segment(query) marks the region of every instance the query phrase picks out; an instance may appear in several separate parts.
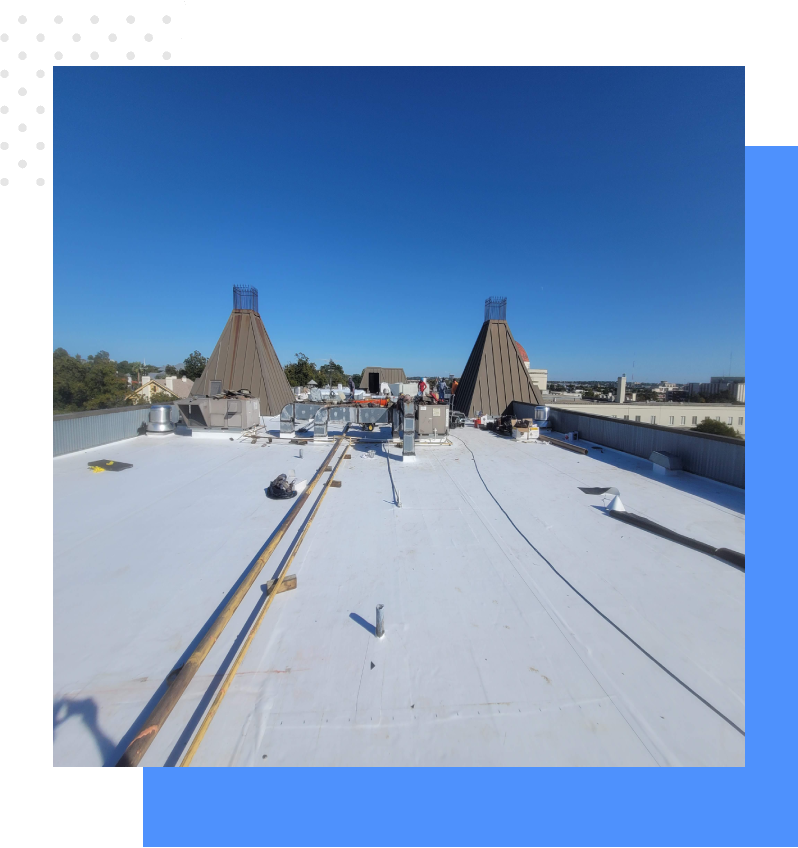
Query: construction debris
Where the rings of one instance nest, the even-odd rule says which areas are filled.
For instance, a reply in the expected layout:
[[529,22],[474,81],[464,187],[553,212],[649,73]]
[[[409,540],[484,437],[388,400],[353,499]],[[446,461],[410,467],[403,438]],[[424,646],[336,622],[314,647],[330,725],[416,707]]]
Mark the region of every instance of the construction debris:
[[289,480],[286,474],[281,474],[272,481],[267,490],[267,495],[273,499],[287,499],[295,497],[297,494],[294,484],[295,480]]

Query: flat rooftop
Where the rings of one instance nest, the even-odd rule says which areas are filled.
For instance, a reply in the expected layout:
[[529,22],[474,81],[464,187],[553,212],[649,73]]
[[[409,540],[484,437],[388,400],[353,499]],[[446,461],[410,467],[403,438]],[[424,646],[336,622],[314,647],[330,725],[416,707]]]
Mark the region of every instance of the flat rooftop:
[[[426,765],[743,766],[745,761],[745,574],[724,562],[612,519],[605,510],[611,496],[584,494],[579,487],[617,487],[627,510],[707,543],[744,552],[744,491],[694,475],[655,477],[649,462],[606,448],[582,456],[551,445],[518,443],[483,430],[454,429],[450,446],[418,446],[416,462],[403,462],[397,446],[368,458],[368,444],[356,442],[336,475],[343,486],[330,489],[292,565],[298,589],[277,595],[192,764],[199,766],[283,766]],[[264,490],[280,472],[310,480],[331,445],[298,445],[173,435],[140,437],[56,458],[54,465],[54,765],[114,765],[162,693],[169,673],[185,660],[241,576],[258,555],[293,501],[270,501]],[[233,657],[263,594],[262,586],[275,574],[319,492],[319,484],[141,761],[143,766],[177,765]],[[122,472],[91,473],[86,462],[104,458],[133,464]],[[385,607],[385,636],[378,641],[372,630],[376,603]]]

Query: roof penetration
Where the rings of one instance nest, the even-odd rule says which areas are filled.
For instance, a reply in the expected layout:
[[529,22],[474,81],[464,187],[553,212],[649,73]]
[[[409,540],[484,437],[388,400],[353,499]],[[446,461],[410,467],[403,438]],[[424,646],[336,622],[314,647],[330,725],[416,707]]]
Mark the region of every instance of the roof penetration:
[[470,417],[479,411],[493,415],[501,415],[508,411],[514,401],[541,405],[542,400],[537,388],[532,382],[507,321],[490,319],[485,321],[470,355],[455,395],[454,409]]
[[[238,309],[234,308],[200,378],[194,383],[192,394],[200,396],[210,394],[210,381],[221,381],[221,391],[236,391],[245,389],[260,398],[260,415],[274,415],[279,413],[285,405],[293,401],[293,393],[259,314],[252,309]],[[250,302],[257,303],[257,291],[251,296]]]

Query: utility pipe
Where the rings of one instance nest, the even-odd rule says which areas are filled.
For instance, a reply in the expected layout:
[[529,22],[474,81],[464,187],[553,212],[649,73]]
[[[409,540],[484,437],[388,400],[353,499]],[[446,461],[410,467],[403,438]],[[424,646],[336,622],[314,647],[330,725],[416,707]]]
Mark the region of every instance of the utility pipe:
[[341,463],[346,455],[346,448],[339,458],[323,488],[319,497],[312,507],[302,531],[294,544],[288,557],[239,651],[225,677],[223,682],[179,766],[186,767],[190,765],[236,674],[269,608],[274,597],[279,591],[284,578],[322,502]]
[[207,632],[145,721],[143,728],[131,742],[116,765],[120,767],[137,766],[207,655],[287,531],[307,501],[309,496],[346,436],[347,425],[307,486],[278,526],[271,540],[260,556],[248,571],[244,579],[211,625]]

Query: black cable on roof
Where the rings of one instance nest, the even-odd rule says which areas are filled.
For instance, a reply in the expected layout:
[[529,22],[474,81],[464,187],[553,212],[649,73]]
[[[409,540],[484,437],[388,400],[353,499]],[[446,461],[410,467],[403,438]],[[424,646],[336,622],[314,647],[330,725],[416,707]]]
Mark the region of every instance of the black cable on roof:
[[474,453],[466,443],[460,437],[452,436],[462,442],[471,455],[478,475],[485,489],[513,527],[524,540],[562,581],[574,591],[580,598],[642,653],[680,685],[725,721],[745,738],[745,731],[677,676],[652,655],[611,619],[599,609],[562,575],[553,565],[535,546],[517,526],[487,486],[479,470]]

